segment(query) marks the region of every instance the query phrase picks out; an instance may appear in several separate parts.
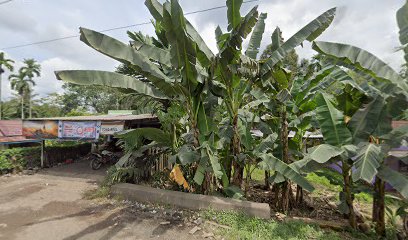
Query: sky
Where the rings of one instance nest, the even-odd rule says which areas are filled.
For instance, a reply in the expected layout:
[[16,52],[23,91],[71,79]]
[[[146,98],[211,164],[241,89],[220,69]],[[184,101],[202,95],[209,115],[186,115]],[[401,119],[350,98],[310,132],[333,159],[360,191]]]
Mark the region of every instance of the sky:
[[[97,52],[84,44],[76,37],[53,42],[11,49],[6,49],[9,47],[62,37],[79,35],[79,27],[86,27],[97,31],[147,22],[152,18],[142,0],[40,0],[14,0],[0,6],[0,51],[4,51],[8,57],[16,61],[16,69],[20,67],[23,59],[34,58],[41,64],[42,70],[41,77],[34,79],[38,83],[34,88],[35,92],[41,96],[56,92],[62,93],[62,82],[55,78],[54,71],[72,69],[88,69],[112,71],[119,63]],[[403,54],[395,50],[399,46],[398,31],[394,13],[403,5],[404,0],[260,0],[254,2],[244,3],[241,9],[241,15],[245,15],[253,6],[259,5],[258,11],[267,13],[266,28],[262,43],[261,50],[270,42],[270,37],[275,27],[279,26],[283,33],[283,37],[287,39],[302,27],[325,11],[333,7],[337,7],[337,13],[334,22],[317,40],[340,42],[354,45],[369,51],[391,65],[394,69],[398,70],[403,62]],[[187,15],[187,19],[193,24],[212,50],[217,51],[214,31],[218,24],[225,31],[227,26],[226,7],[206,12]],[[178,0],[186,13],[225,5],[225,0]],[[125,42],[129,42],[126,31],[141,31],[146,34],[153,35],[153,28],[150,23],[144,25],[111,31],[104,33]],[[13,92],[7,79],[9,72],[2,75],[3,100],[9,98]],[[303,47],[296,48],[301,57],[308,58],[314,54],[310,43],[305,43]]]

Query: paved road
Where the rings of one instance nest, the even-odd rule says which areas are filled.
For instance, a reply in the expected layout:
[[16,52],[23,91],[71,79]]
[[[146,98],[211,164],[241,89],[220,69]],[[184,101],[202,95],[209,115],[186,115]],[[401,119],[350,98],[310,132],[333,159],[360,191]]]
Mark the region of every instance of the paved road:
[[90,170],[86,162],[73,164],[45,170],[33,175],[14,176],[8,177],[0,177],[0,239],[33,239],[50,240],[63,239],[67,240],[76,239],[186,239],[200,239],[199,235],[192,235],[188,233],[190,229],[179,224],[160,225],[164,220],[158,217],[134,211],[125,206],[114,204],[107,200],[103,201],[87,200],[83,198],[84,192],[97,188],[97,181],[103,179],[104,171],[95,172]]

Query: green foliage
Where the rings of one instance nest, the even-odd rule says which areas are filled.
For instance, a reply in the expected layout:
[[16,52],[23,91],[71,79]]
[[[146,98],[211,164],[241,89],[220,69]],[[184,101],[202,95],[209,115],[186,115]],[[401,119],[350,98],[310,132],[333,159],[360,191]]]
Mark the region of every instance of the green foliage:
[[324,173],[327,171],[318,171],[320,172],[315,172],[309,173],[305,178],[313,184],[316,184],[324,187],[332,191],[336,192],[341,190],[341,186],[330,181],[327,177],[319,173]]
[[128,167],[119,167],[113,166],[108,169],[107,174],[102,184],[103,187],[109,187],[115,184],[120,183],[138,183],[141,178],[143,173],[145,173],[140,169],[136,168],[132,166]]
[[7,149],[0,151],[0,171],[7,170],[15,169],[18,171],[20,171],[25,168],[28,162],[32,162],[37,165],[39,165],[40,159],[40,148],[38,147],[28,147],[26,148],[15,148]]
[[59,148],[68,147],[73,147],[85,144],[88,144],[78,141],[62,141],[50,140],[46,140],[45,142],[45,146],[48,147],[56,148],[61,147]]
[[340,146],[352,143],[352,137],[350,131],[346,127],[344,120],[344,116],[342,112],[338,110],[329,95],[325,94],[318,94],[316,99],[318,107],[316,108],[317,119],[324,137],[324,141],[334,146]]
[[397,12],[396,16],[399,29],[399,39],[402,45],[402,48],[405,54],[405,60],[407,64],[408,62],[408,14],[408,2],[406,2]]
[[[99,113],[107,113],[107,110],[118,109],[118,104],[122,96],[119,91],[111,88],[100,86],[91,86],[83,87],[68,83],[63,84],[64,94],[60,96],[59,101],[62,107],[61,111],[62,115],[71,116],[81,116],[78,114],[89,114],[87,110],[89,109],[92,111]],[[131,109],[129,108],[124,108],[121,105],[122,109]]]
[[210,210],[203,212],[204,217],[209,220],[218,222],[220,224],[229,226],[232,229],[219,229],[219,233],[226,239],[246,239],[251,240],[260,239],[277,239],[275,240],[286,239],[341,239],[341,236],[337,233],[330,231],[327,232],[314,225],[310,225],[300,221],[278,222],[271,220],[267,220],[256,218],[246,216],[246,215],[234,212],[221,212]]
[[355,198],[358,202],[365,203],[373,203],[373,198],[372,193],[362,192],[354,194]]

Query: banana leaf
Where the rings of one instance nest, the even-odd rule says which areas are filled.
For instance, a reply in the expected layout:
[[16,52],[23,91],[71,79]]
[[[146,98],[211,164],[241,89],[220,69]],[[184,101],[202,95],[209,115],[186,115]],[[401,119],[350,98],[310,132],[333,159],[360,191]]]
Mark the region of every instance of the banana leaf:
[[289,179],[300,186],[304,189],[310,192],[314,190],[314,188],[307,180],[288,165],[275,157],[271,154],[265,153],[259,155],[260,159],[262,159],[262,160],[258,165],[259,168],[263,170],[269,170],[278,172],[288,179]]
[[165,147],[169,147],[172,144],[170,135],[162,130],[157,128],[153,128],[148,127],[144,128],[140,128],[129,130],[125,130],[114,135],[117,137],[123,139],[140,139],[144,138],[155,142],[161,146]]
[[256,59],[259,52],[259,48],[261,44],[262,38],[265,28],[265,20],[267,17],[267,13],[261,13],[258,18],[258,20],[253,30],[251,37],[249,41],[248,47],[245,53],[247,56],[253,59]]
[[359,145],[359,149],[357,153],[354,165],[355,169],[352,174],[353,180],[355,182],[361,179],[369,183],[371,183],[373,179],[377,174],[378,170],[377,170],[380,166],[383,160],[381,151],[381,147],[375,144],[369,143],[367,144]]
[[377,177],[381,178],[383,181],[387,182],[395,189],[406,199],[408,199],[408,180],[406,176],[398,172],[393,170],[386,166],[381,166],[378,170],[378,172]]
[[123,43],[115,39],[101,33],[92,30],[81,28],[80,29],[81,34],[80,39],[89,46],[102,53],[108,56],[125,64],[129,64],[138,71],[164,93],[170,96],[176,95],[176,91],[171,84],[174,80],[167,77],[158,67],[158,66],[150,61],[149,58],[139,53],[134,49],[130,46]]
[[399,29],[399,39],[402,45],[402,48],[405,54],[404,58],[405,58],[406,63],[408,63],[408,1],[406,1],[406,2],[397,12],[396,16]]
[[393,84],[401,89],[406,92],[408,92],[408,86],[398,73],[394,70],[387,64],[378,58],[374,55],[360,48],[353,46],[345,44],[328,42],[317,41],[313,43],[313,49],[320,53],[328,56],[336,60],[338,64],[342,64],[347,67],[350,65],[364,73],[369,75],[376,79],[381,80],[389,81]]
[[286,55],[296,47],[302,44],[305,40],[312,41],[316,39],[319,35],[327,29],[332,22],[335,16],[336,8],[332,8],[325,12],[315,19],[308,24],[286,41],[276,50],[272,53],[270,58],[266,61],[262,67],[261,71],[262,75],[267,74],[273,70],[274,65],[281,61]]
[[168,66],[168,67],[172,67],[170,60],[170,52],[167,50],[159,48],[153,45],[151,45],[138,41],[133,41],[132,40],[131,45],[133,47],[139,52],[151,60],[159,62],[161,64]]
[[316,117],[319,123],[325,142],[331,145],[336,146],[340,146],[352,143],[352,137],[350,132],[347,128],[344,121],[344,117],[343,113],[334,106],[332,101],[327,94],[323,93],[319,93],[316,98],[317,107],[316,112]]
[[360,142],[364,142],[368,141],[370,135],[376,130],[378,125],[385,120],[381,118],[383,109],[386,103],[383,97],[378,96],[369,103],[358,110],[352,117],[348,123],[349,128],[352,134],[353,142],[356,144]]
[[230,31],[238,26],[241,22],[241,20],[240,9],[243,2],[243,0],[228,0],[226,1],[227,11],[228,26],[227,30]]
[[327,144],[321,144],[317,146],[312,148],[308,151],[308,155],[311,160],[313,160],[318,163],[325,163],[335,157],[340,155],[345,151],[341,149],[341,148]]
[[[187,19],[185,19],[186,25],[186,30],[188,34],[191,38],[196,44],[198,48],[199,51],[198,56],[201,64],[205,67],[210,63],[210,60],[215,56],[197,31],[191,24]],[[163,22],[163,5],[156,0],[146,0],[145,3],[151,14],[152,14],[156,21]]]
[[276,27],[273,33],[272,32],[271,41],[272,42],[271,49],[273,51],[275,51],[279,49],[283,43],[283,40],[282,33],[279,27]]
[[176,155],[182,165],[190,164],[199,160],[200,160],[200,155],[197,151],[193,150],[190,146],[186,145],[182,146],[182,148],[181,146]]
[[241,53],[240,51],[242,48],[243,39],[245,39],[252,30],[257,22],[258,16],[257,6],[253,7],[241,20],[239,25],[232,29],[231,33],[226,34],[224,35],[229,37],[221,44],[222,46],[220,51],[221,59],[222,64],[227,65],[231,64],[234,60],[238,60]]
[[117,73],[104,71],[84,70],[67,70],[63,71],[57,71],[55,72],[57,79],[76,84],[81,85],[96,85],[107,86],[116,88],[129,89],[133,90],[133,91],[143,95],[149,96],[156,99],[168,99],[168,97],[163,93],[150,84],[139,80],[133,77]]
[[198,75],[196,67],[197,55],[194,42],[186,34],[186,22],[181,7],[177,1],[172,1],[164,3],[163,14],[163,25],[166,31],[166,36],[171,46],[171,63],[175,68],[180,70],[183,77],[183,85],[187,87],[190,93],[194,92],[198,84]]

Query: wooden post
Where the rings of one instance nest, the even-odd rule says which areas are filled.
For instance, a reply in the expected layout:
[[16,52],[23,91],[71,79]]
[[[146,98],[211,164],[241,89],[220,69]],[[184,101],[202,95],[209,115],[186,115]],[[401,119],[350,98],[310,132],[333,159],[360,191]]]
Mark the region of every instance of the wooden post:
[[45,145],[45,141],[43,140],[41,140],[41,168],[44,168],[44,161]]

